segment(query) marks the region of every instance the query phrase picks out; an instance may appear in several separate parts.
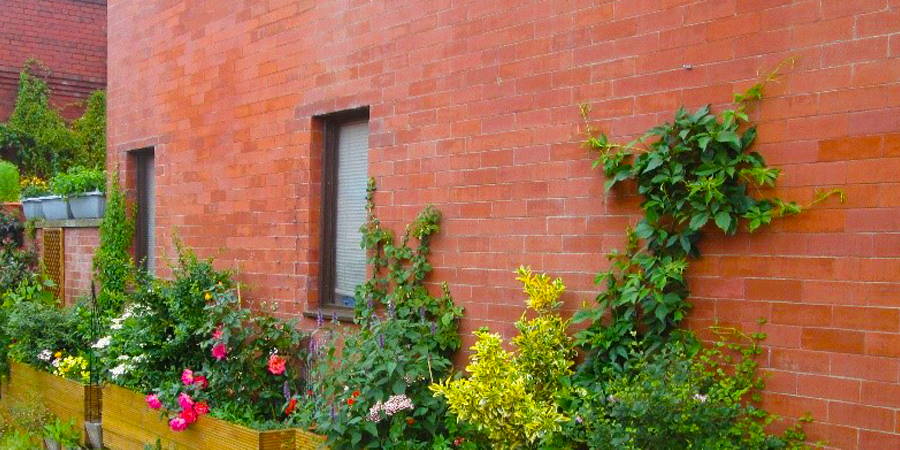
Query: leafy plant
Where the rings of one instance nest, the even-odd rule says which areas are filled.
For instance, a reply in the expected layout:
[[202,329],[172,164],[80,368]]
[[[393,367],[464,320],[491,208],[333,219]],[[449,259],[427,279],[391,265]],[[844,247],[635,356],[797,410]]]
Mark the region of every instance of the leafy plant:
[[76,145],[71,132],[59,112],[50,105],[50,91],[47,84],[38,73],[48,70],[35,60],[29,60],[20,74],[18,92],[14,109],[7,123],[7,127],[11,135],[6,144],[16,145],[18,162],[25,174],[47,177],[67,167],[73,158]]
[[[780,217],[799,213],[802,209],[798,204],[763,195],[763,189],[773,187],[781,170],[767,167],[760,153],[750,151],[756,137],[756,128],[750,123],[747,112],[748,102],[761,99],[764,81],[735,96],[737,106],[715,116],[706,105],[691,113],[682,108],[676,114],[673,122],[656,126],[639,138],[625,145],[614,144],[603,134],[596,134],[589,129],[588,146],[599,154],[593,166],[601,168],[608,179],[607,190],[624,180],[633,180],[643,198],[641,205],[644,216],[632,230],[628,230],[628,241],[624,252],[613,251],[608,257],[613,263],[610,270],[598,274],[595,281],[606,289],[596,297],[597,306],[580,311],[575,318],[575,322],[589,322],[588,327],[577,334],[577,343],[589,353],[587,361],[579,370],[595,374],[607,363],[623,365],[632,346],[639,343],[650,349],[661,348],[690,308],[688,300],[689,291],[684,275],[690,259],[700,256],[699,242],[708,223],[713,224],[727,235],[735,235],[743,222],[750,233]],[[837,191],[820,195],[812,204],[823,200]]]
[[735,329],[713,328],[718,337],[713,347],[702,348],[692,334],[684,334],[659,351],[649,352],[634,345],[630,351],[623,371],[608,365],[595,383],[577,389],[569,405],[574,418],[566,426],[566,438],[571,445],[582,445],[598,449],[651,449],[674,448],[761,449],[804,448],[805,435],[799,426],[791,427],[780,435],[769,434],[765,428],[776,418],[758,407],[759,392],[764,386],[763,381],[757,374],[758,363],[754,360],[761,353],[760,342],[765,336],[761,334],[746,335]]
[[[12,250],[22,246],[23,242],[23,226],[18,217],[11,213],[4,210],[0,210],[0,248],[4,248],[8,246]],[[2,292],[2,284],[0,284],[0,292]],[[4,267],[5,271],[6,265],[0,267]]]
[[130,253],[134,231],[133,213],[129,210],[125,196],[120,187],[117,173],[114,171],[111,177],[106,210],[99,229],[100,239],[99,245],[93,257],[93,274],[100,287],[100,291],[97,299],[98,307],[103,315],[109,317],[120,314],[123,305],[126,299],[126,291],[129,284],[135,277],[135,265]]
[[98,90],[91,93],[86,102],[86,107],[82,116],[73,122],[72,129],[74,140],[76,144],[76,152],[74,156],[74,164],[86,167],[103,169],[106,162],[106,93],[102,90]]
[[426,289],[425,280],[432,268],[428,261],[431,237],[440,231],[440,213],[432,207],[425,208],[407,228],[398,243],[374,215],[374,180],[370,180],[367,201],[368,221],[362,228],[362,246],[368,250],[368,260],[372,268],[372,277],[356,291],[355,321],[359,330],[344,334],[342,350],[334,328],[325,328],[322,316],[311,343],[309,387],[305,394],[294,395],[298,409],[294,421],[326,435],[331,448],[430,448],[433,440],[442,439],[450,432],[445,419],[446,405],[431,394],[427,385],[450,374],[452,355],[461,345],[456,327],[463,310],[454,305],[446,285],[442,285],[442,296],[434,296]]
[[56,417],[54,420],[43,427],[43,436],[54,441],[64,448],[80,448],[80,443],[81,435],[73,418],[68,421],[63,421]]
[[97,169],[89,169],[79,166],[74,166],[69,168],[66,172],[56,174],[50,181],[50,188],[52,193],[65,197],[70,197],[78,194],[96,191],[104,192],[106,189],[106,177],[104,171]]
[[18,201],[20,193],[19,178],[19,170],[15,165],[7,161],[0,160],[0,202],[11,202]]
[[565,395],[567,380],[571,373],[575,355],[572,339],[567,335],[568,321],[561,318],[557,311],[560,305],[558,299],[565,289],[561,279],[551,280],[547,274],[534,274],[530,268],[520,267],[517,272],[528,297],[526,304],[537,316],[529,320],[525,314],[515,324],[520,333],[512,342],[517,349],[515,353],[504,350],[501,336],[483,329],[475,332],[476,344],[471,348],[474,352],[466,371],[471,375],[467,378],[449,379],[442,383],[431,385],[435,395],[446,398],[449,408],[459,419],[467,422],[486,436],[494,448],[514,448],[533,447],[553,441],[567,419],[558,402]]

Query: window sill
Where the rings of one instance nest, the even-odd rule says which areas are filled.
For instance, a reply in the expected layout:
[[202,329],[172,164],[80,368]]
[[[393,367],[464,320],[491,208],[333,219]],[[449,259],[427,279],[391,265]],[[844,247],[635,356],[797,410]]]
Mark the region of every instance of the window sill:
[[354,319],[354,308],[335,306],[324,306],[315,310],[307,311],[303,312],[303,316],[315,319],[320,312],[326,321],[330,321],[333,316],[340,322],[353,323]]

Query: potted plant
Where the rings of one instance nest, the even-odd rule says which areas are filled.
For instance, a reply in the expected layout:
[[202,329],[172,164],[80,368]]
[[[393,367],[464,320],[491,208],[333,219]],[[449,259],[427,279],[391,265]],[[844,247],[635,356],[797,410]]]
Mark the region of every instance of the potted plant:
[[23,178],[20,183],[21,189],[20,194],[23,211],[26,220],[37,219],[44,219],[42,204],[43,197],[50,195],[49,186],[47,182],[35,176]]
[[99,169],[88,169],[81,167],[72,167],[67,172],[55,175],[50,183],[51,191],[68,203],[68,218],[84,219],[97,218],[102,217],[105,209],[105,196],[106,180],[105,173]]

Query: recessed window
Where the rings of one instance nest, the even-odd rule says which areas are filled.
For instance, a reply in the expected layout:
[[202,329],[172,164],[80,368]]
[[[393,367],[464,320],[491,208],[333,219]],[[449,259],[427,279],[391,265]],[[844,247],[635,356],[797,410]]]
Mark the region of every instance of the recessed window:
[[333,306],[352,307],[354,303],[354,293],[357,286],[365,282],[366,274],[366,253],[361,247],[360,228],[366,220],[366,192],[368,176],[369,121],[367,109],[334,114],[324,117],[323,194],[321,256],[321,306]]
[[156,268],[156,243],[155,238],[156,220],[156,194],[155,161],[153,149],[144,149],[133,153],[136,173],[137,210],[135,241],[135,257],[149,273],[154,273]]

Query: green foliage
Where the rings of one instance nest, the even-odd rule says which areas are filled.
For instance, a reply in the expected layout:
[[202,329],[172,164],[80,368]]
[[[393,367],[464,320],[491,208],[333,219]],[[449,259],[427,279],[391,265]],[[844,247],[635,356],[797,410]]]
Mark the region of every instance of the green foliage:
[[7,450],[31,450],[42,447],[39,437],[42,433],[44,425],[48,423],[53,417],[47,408],[39,400],[36,395],[11,398],[4,397],[2,412],[2,421],[0,421],[0,448]]
[[[78,332],[80,316],[74,308],[60,308],[55,305],[37,301],[24,301],[16,304],[3,307],[8,310],[5,327],[6,333],[15,339],[9,348],[9,357],[13,360],[26,363],[50,372],[54,371],[53,361],[60,361],[67,357],[82,356],[88,345],[86,337]],[[82,378],[78,370],[65,374],[77,380]]]
[[[19,247],[23,244],[23,226],[18,217],[4,210],[0,210],[0,248],[10,247],[10,249],[15,249]],[[3,265],[4,271],[5,274],[7,266]],[[0,292],[2,292],[2,284],[0,284]],[[1,280],[4,275],[0,275]]]
[[11,202],[18,201],[20,193],[19,176],[18,168],[13,164],[7,161],[0,160],[0,202]]
[[[111,319],[109,336],[100,338],[95,344],[105,377],[116,384],[145,392],[157,393],[165,404],[174,409],[178,393],[189,392],[197,400],[208,401],[211,415],[257,428],[279,427],[284,420],[285,391],[300,392],[304,387],[302,372],[305,355],[305,334],[297,330],[296,321],[285,322],[263,313],[254,313],[242,306],[230,272],[215,270],[211,260],[201,260],[178,243],[178,263],[172,268],[172,281],[156,279],[141,273],[122,315]],[[184,386],[180,375],[185,368],[207,377],[208,387]],[[286,371],[280,375],[267,370],[268,359],[274,354],[286,359]],[[214,358],[212,349],[221,344],[228,353],[220,360]]]
[[43,430],[43,435],[59,444],[64,448],[80,448],[80,444],[81,434],[73,418],[68,421],[63,421],[56,417],[52,422],[44,425]]
[[37,61],[30,60],[25,65],[20,75],[15,107],[7,123],[0,125],[0,149],[5,157],[15,160],[25,175],[47,178],[72,166],[80,166],[103,169],[106,157],[106,104],[104,91],[95,91],[87,100],[84,114],[69,126],[59,112],[50,103],[50,89],[44,79],[50,70]]
[[560,407],[559,400],[567,396],[566,386],[575,357],[572,340],[567,334],[568,321],[561,318],[557,311],[559,304],[558,299],[565,287],[560,279],[551,281],[549,275],[534,275],[530,268],[522,267],[517,271],[529,298],[526,303],[538,316],[529,320],[525,315],[515,324],[520,334],[511,342],[518,350],[515,354],[505,350],[500,335],[481,330],[475,333],[477,340],[472,348],[474,354],[465,370],[471,375],[467,378],[448,379],[443,383],[430,386],[437,396],[446,398],[450,409],[458,418],[471,424],[488,438],[493,448],[512,448],[531,447],[552,442],[562,430],[562,425],[567,419]]
[[452,365],[450,358],[460,345],[457,326],[462,310],[454,305],[446,285],[442,286],[442,296],[434,296],[427,289],[425,281],[432,268],[428,261],[431,237],[439,232],[440,213],[432,207],[427,207],[406,230],[398,243],[389,230],[383,228],[374,214],[374,181],[370,180],[368,199],[368,221],[361,229],[363,247],[367,248],[373,276],[356,290],[355,320],[359,330],[344,335],[342,351],[334,328],[320,327],[313,336],[310,366],[309,391],[299,398],[301,410],[296,414],[296,421],[303,426],[314,426],[317,432],[327,435],[331,448],[430,448],[433,440],[445,440],[450,431],[445,420],[446,405],[429,392],[428,384],[449,375]]
[[635,345],[629,352],[626,366],[622,371],[608,365],[594,384],[577,389],[569,404],[574,416],[565,429],[568,442],[598,449],[767,449],[802,448],[805,436],[799,427],[792,427],[779,436],[766,433],[766,428],[775,418],[757,406],[763,381],[758,375],[756,358],[761,352],[759,344],[764,335],[746,336],[736,330],[717,328],[718,339],[712,347],[701,348],[691,334],[685,334],[659,351],[648,352]]
[[76,145],[76,151],[73,164],[94,168],[104,168],[106,161],[106,91],[99,90],[93,92],[86,101],[86,107],[82,116],[73,122],[72,129]]
[[45,81],[37,73],[47,69],[31,59],[25,66],[20,74],[18,92],[15,107],[7,123],[7,127],[12,136],[7,138],[7,144],[18,144],[17,156],[20,166],[25,174],[47,177],[68,166],[74,156],[76,145],[72,134],[59,112],[50,105],[50,91]]
[[588,361],[580,370],[597,373],[608,362],[622,366],[632,346],[639,343],[650,349],[660,348],[691,307],[687,300],[689,292],[684,276],[689,259],[700,256],[699,242],[709,223],[728,235],[735,235],[743,222],[750,233],[779,217],[799,213],[802,209],[796,203],[762,195],[764,189],[774,186],[780,171],[766,166],[762,156],[749,150],[756,139],[756,128],[749,123],[745,102],[761,99],[764,81],[735,97],[739,102],[736,107],[714,116],[707,105],[691,113],[681,108],[676,114],[673,122],[654,127],[641,137],[624,146],[611,143],[605,135],[591,135],[586,144],[599,155],[594,165],[601,167],[607,178],[607,190],[624,180],[633,180],[643,200],[641,207],[645,216],[628,234],[628,243],[624,252],[610,253],[611,268],[597,276],[596,282],[606,288],[596,297],[597,306],[579,312],[574,321],[590,323],[577,337],[578,345],[588,352]]
[[135,268],[130,252],[134,231],[134,225],[133,214],[129,211],[125,196],[120,187],[117,175],[113,174],[107,198],[105,214],[100,226],[100,242],[93,258],[93,270],[96,281],[100,284],[100,290],[97,301],[100,311],[106,316],[112,316],[120,313],[126,297],[125,293],[130,281],[134,280]]
[[106,188],[106,175],[102,170],[96,169],[89,169],[79,166],[72,166],[65,172],[57,173],[50,181],[50,188],[53,194],[68,198],[75,195],[89,192],[98,191],[105,192]]

